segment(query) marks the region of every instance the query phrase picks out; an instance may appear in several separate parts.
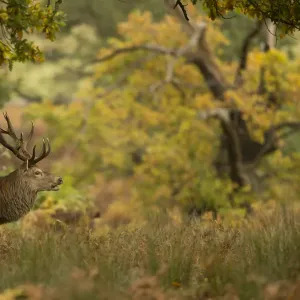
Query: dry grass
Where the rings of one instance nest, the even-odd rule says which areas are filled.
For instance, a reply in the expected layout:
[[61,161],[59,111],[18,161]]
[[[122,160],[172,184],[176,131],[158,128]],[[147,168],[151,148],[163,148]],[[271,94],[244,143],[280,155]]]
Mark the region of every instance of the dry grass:
[[300,299],[300,222],[300,217],[286,209],[278,211],[270,216],[261,216],[236,228],[225,227],[218,223],[207,224],[194,222],[177,226],[152,222],[140,228],[116,229],[111,233],[96,235],[81,228],[76,230],[59,232],[37,232],[30,236],[22,234],[21,230],[7,226],[0,229],[0,268],[1,272],[0,283],[0,299],[144,299],[162,300],[166,299],[267,299]]

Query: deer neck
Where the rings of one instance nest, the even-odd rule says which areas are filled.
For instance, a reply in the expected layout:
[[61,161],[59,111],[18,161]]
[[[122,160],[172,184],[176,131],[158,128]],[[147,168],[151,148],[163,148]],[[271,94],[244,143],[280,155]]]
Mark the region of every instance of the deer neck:
[[19,219],[23,216],[28,213],[33,206],[37,195],[37,191],[33,190],[30,185],[22,176],[21,171],[17,169],[11,173],[4,177],[0,177],[0,224],[3,219],[9,222],[15,221]]

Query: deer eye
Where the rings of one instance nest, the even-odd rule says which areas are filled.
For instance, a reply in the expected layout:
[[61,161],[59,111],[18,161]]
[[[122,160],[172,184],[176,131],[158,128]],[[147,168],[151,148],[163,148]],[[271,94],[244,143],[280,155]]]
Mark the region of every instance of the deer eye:
[[43,174],[39,171],[35,171],[35,173],[33,174],[38,175],[39,175]]

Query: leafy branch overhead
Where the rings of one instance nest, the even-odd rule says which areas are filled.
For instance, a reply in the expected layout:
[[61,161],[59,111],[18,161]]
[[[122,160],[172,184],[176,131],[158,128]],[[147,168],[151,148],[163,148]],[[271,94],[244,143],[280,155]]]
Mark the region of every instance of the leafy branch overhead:
[[[295,30],[300,28],[300,1],[273,0],[190,0],[194,6],[200,2],[212,20],[218,17],[222,17],[225,18],[226,13],[233,11],[240,12],[253,18],[261,20],[270,19],[274,23],[281,26],[281,30],[283,34],[291,33]],[[174,8],[178,7],[180,8],[186,20],[189,20],[188,14],[185,7],[189,4],[184,4],[182,0],[177,0]]]
[[50,0],[48,0],[46,5],[44,7],[39,1],[33,0],[0,0],[0,22],[1,26],[0,53],[0,65],[7,64],[11,70],[13,63],[17,61],[22,62],[28,61],[39,62],[43,60],[43,54],[37,45],[27,39],[29,34],[38,33],[43,33],[46,39],[53,41],[55,39],[55,35],[64,24],[64,14],[59,9],[62,0],[57,0],[52,5]]

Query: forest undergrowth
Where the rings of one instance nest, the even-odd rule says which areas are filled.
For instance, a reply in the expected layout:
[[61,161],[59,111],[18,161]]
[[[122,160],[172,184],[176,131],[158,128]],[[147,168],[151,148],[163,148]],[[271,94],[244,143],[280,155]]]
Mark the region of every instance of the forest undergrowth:
[[234,226],[225,225],[217,221],[205,222],[194,220],[177,224],[153,220],[140,227],[121,227],[107,233],[96,233],[81,226],[47,230],[34,229],[31,235],[25,234],[20,226],[1,226],[0,231],[0,268],[1,272],[0,283],[0,299],[149,299],[157,300],[176,299],[300,299],[300,216],[293,209],[282,207],[271,214],[261,214]]

